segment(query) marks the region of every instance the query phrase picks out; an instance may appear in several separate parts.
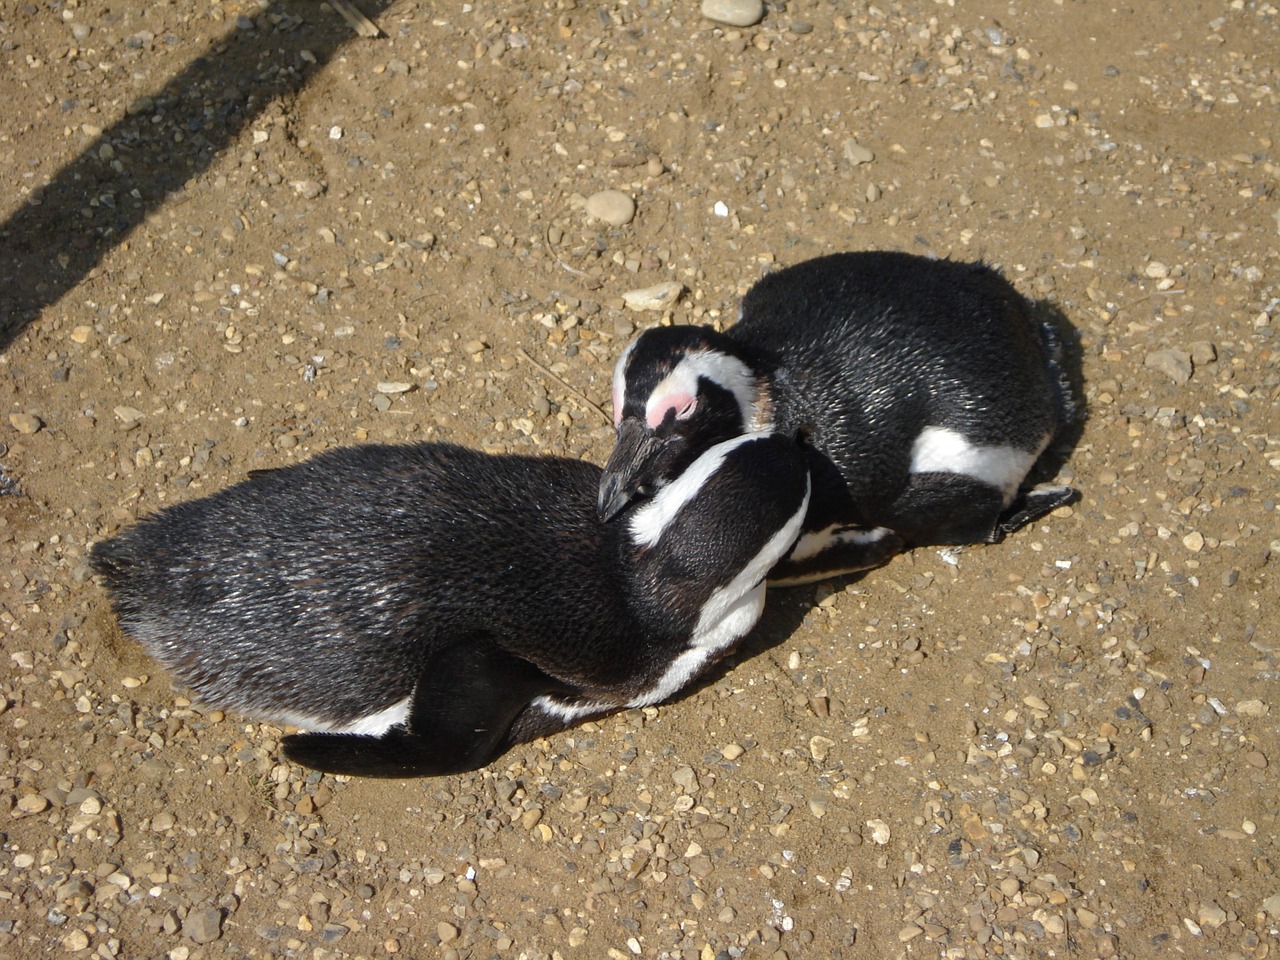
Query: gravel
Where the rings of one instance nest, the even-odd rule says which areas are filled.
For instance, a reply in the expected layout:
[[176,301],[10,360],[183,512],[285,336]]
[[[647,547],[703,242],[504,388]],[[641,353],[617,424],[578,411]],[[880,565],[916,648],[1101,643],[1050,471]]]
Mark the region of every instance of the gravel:
[[[1153,0],[1131,5],[776,5],[741,27],[677,5],[362,6],[386,37],[361,41],[327,8],[125,4],[14,7],[0,16],[0,86],[12,107],[0,129],[0,326],[27,323],[0,355],[3,408],[0,727],[0,955],[20,957],[573,957],[1263,957],[1275,954],[1280,911],[1274,776],[1280,626],[1273,601],[1280,546],[1277,327],[1275,8],[1245,4],[1173,18]],[[891,248],[991,263],[1069,326],[1087,419],[1049,471],[1084,497],[996,546],[915,551],[860,579],[772,593],[762,628],[724,670],[671,704],[623,713],[511,751],[484,771],[427,781],[350,781],[282,763],[279,728],[194,704],[117,632],[84,560],[88,545],[151,511],[339,444],[446,439],[496,451],[606,457],[611,365],[635,331],[652,322],[732,324],[741,294],[765,271],[836,249]],[[31,252],[20,210],[60,213]],[[631,206],[607,219],[587,197],[607,189]]]

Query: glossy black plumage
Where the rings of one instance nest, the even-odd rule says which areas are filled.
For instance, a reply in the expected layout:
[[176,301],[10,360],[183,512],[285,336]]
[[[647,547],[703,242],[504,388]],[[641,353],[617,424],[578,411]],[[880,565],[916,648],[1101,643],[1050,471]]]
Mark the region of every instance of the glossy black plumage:
[[[208,703],[246,714],[321,730],[285,738],[285,754],[301,762],[334,772],[387,776],[429,775],[479,767],[510,745],[667,690],[669,665],[692,644],[707,646],[707,663],[755,621],[736,607],[730,631],[705,612],[735,589],[727,586],[773,542],[768,563],[786,550],[798,529],[809,483],[793,441],[762,436],[723,451],[723,463],[666,519],[645,512],[655,544],[640,544],[628,518],[605,526],[594,510],[600,469],[577,460],[487,455],[453,445],[365,446],[330,451],[295,466],[265,472],[211,496],[168,508],[91,549],[92,567],[104,577],[124,631]],[[358,726],[402,705],[404,716],[376,734],[332,732]],[[745,518],[728,503],[752,505]],[[768,564],[743,591],[755,589]]]
[[[620,360],[614,388],[619,440],[602,477],[600,508],[603,515],[662,487],[708,446],[744,429],[774,429],[800,435],[810,447],[814,492],[805,534],[836,528],[886,531],[874,544],[835,544],[825,569],[832,572],[874,565],[905,544],[992,542],[1072,497],[1070,489],[1018,490],[1037,457],[1074,416],[1071,395],[1059,363],[1061,348],[1053,329],[1035,317],[1032,307],[995,271],[981,264],[935,260],[899,253],[839,253],[807,261],[763,277],[744,297],[740,320],[723,334],[701,327],[659,327],[642,333]],[[734,358],[749,373],[748,384],[723,361],[699,379],[698,400],[690,410],[685,372],[722,357]],[[821,575],[825,564],[811,562],[803,569],[783,564],[779,578]]]

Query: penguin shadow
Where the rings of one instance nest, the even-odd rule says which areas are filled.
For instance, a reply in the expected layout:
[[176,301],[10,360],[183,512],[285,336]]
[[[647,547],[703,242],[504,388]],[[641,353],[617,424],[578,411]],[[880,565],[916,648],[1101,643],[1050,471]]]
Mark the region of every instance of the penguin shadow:
[[764,612],[754,628],[738,645],[721,660],[664,702],[668,706],[697,696],[704,690],[713,686],[747,662],[779,648],[798,632],[810,612],[818,606],[815,594],[818,583],[832,583],[837,592],[882,568],[882,567],[834,577],[819,582],[769,588]]
[[[101,263],[156,211],[201,177],[263,112],[300,91],[359,35],[338,16],[323,12],[314,0],[270,0],[211,40],[192,60],[162,83],[147,89],[137,102],[151,104],[151,109],[132,109],[101,132],[83,151],[37,188],[0,226],[0,354],[49,308],[97,271]],[[363,15],[375,19],[391,5],[390,0],[361,0]],[[60,103],[70,117],[84,107],[71,98]],[[113,202],[98,205],[99,194]]]

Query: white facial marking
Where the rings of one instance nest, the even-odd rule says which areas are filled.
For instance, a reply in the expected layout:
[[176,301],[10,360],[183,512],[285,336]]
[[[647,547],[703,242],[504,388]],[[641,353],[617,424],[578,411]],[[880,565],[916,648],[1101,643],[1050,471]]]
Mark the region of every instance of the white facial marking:
[[711,447],[682,474],[663,488],[633,514],[630,526],[632,542],[638,546],[651,546],[659,540],[672,520],[718,470],[729,452],[744,443],[757,438],[756,434],[745,434]]
[[968,476],[1002,490],[1006,507],[1010,503],[1020,483],[1049,440],[1048,435],[1037,449],[1032,451],[1005,445],[979,445],[971,443],[956,431],[932,426],[925,428],[915,440],[910,469],[912,473],[940,472]]
[[298,714],[283,713],[269,714],[258,712],[257,716],[275,723],[291,724],[309,732],[321,733],[381,736],[393,727],[405,725],[409,717],[412,700],[411,695],[382,710],[347,723],[334,722]]
[[887,528],[854,528],[840,524],[834,524],[822,530],[807,532],[800,536],[787,559],[794,562],[807,560],[833,548],[849,544],[864,545],[877,542],[891,531]]
[[698,675],[714,657],[741,639],[758,621],[765,602],[764,576],[789,550],[798,535],[808,508],[811,487],[806,477],[806,491],[798,510],[770,539],[757,555],[726,585],[715,592],[704,605],[690,640],[690,646],[671,662],[653,686],[629,702],[629,706],[644,706],[667,699]]
[[625,383],[626,367],[638,340],[633,340],[625,349],[615,365],[612,383],[613,418],[615,429],[620,425],[623,413],[623,408],[625,393]]
[[678,413],[693,398],[697,396],[699,379],[707,379],[734,395],[745,425],[755,420],[756,385],[754,376],[743,362],[726,354],[706,349],[686,354],[671,372],[656,387],[646,403],[646,421],[653,427],[661,423],[669,410],[674,409]]

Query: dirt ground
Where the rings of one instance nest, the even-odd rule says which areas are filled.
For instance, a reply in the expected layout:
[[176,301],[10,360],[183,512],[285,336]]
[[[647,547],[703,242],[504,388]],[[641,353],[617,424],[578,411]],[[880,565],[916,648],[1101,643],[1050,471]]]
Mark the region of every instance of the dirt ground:
[[[1280,427],[1276,332],[1280,319],[1280,13],[1273,2],[995,0],[771,3],[758,26],[717,26],[690,0],[359,1],[384,35],[363,39],[325,4],[236,0],[0,0],[0,486],[0,732],[0,955],[16,958],[509,958],[1270,957],[1280,949],[1277,736]],[[489,449],[606,457],[610,366],[634,331],[657,322],[729,324],[742,292],[768,269],[831,251],[876,247],[990,262],[1076,327],[1087,420],[1058,475],[1084,497],[998,546],[907,554],[863,578],[773,593],[763,625],[729,669],[680,699],[520,747],[475,775],[394,783],[322,777],[279,760],[279,730],[192,703],[118,631],[84,561],[87,545],[145,513],[339,444],[445,438]],[[635,219],[618,227],[587,217],[584,199],[608,188],[635,199]],[[626,309],[622,294],[672,280],[684,291],[667,313]]]

